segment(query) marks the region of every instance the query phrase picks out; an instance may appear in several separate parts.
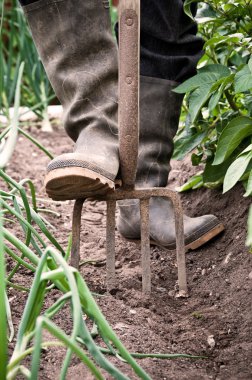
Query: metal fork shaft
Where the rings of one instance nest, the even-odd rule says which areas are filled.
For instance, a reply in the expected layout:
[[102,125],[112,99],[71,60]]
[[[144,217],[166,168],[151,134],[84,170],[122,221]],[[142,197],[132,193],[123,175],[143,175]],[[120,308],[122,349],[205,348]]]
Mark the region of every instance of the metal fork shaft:
[[139,0],[120,0],[119,11],[119,149],[121,173],[123,186],[128,187],[134,187],[136,173],[138,154],[139,128],[139,62],[140,28],[140,4]]

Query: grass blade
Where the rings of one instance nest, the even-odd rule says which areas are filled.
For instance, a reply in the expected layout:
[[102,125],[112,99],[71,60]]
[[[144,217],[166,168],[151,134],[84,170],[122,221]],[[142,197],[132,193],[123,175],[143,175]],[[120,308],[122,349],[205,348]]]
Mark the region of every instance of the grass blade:
[[5,281],[2,280],[5,278],[5,271],[4,248],[4,240],[3,236],[2,217],[2,212],[0,209],[0,311],[1,309],[0,316],[0,343],[1,341],[0,348],[0,380],[6,380],[7,356],[7,327],[6,312],[5,287]]
[[18,127],[19,119],[18,121],[19,116],[18,115],[19,111],[20,99],[20,93],[21,81],[23,73],[24,67],[24,63],[22,63],[19,69],[17,84],[15,94],[14,113],[13,118],[11,124],[9,136],[7,142],[6,142],[2,151],[0,154],[0,167],[1,169],[5,168],[11,157],[14,151],[16,144],[18,136]]

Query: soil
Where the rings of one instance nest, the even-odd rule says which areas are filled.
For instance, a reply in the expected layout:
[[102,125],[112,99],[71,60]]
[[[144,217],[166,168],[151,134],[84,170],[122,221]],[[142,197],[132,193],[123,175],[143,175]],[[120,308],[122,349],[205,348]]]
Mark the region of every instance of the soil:
[[[139,360],[140,364],[150,375],[152,379],[201,380],[205,379],[226,380],[252,380],[252,304],[251,300],[252,280],[252,257],[245,246],[247,217],[250,200],[243,198],[243,188],[239,186],[223,196],[220,190],[201,189],[183,194],[182,199],[185,211],[191,216],[213,213],[219,217],[226,227],[225,233],[199,250],[187,254],[188,281],[190,293],[189,298],[175,298],[176,275],[175,253],[156,248],[151,249],[152,267],[152,292],[150,298],[143,297],[141,291],[141,275],[139,246],[125,241],[117,234],[116,244],[118,289],[112,296],[106,294],[104,265],[83,265],[80,270],[91,290],[105,296],[96,298],[98,303],[108,320],[125,345],[131,352],[154,353],[180,353],[205,355],[209,358],[200,360],[180,359],[173,360],[147,359]],[[47,199],[43,187],[43,180],[46,165],[49,159],[24,137],[20,136],[14,156],[6,171],[17,180],[29,177],[35,184],[40,197]],[[81,261],[105,259],[105,204],[92,201],[88,201],[83,214],[83,226],[81,246]],[[59,216],[44,214],[54,227],[54,235],[65,248],[71,228],[71,215],[73,202],[50,202],[49,207],[57,212]],[[55,126],[54,133],[44,133],[34,126],[31,133],[54,154],[58,154],[71,151],[72,144],[61,128]],[[44,380],[57,379],[64,355],[63,348],[54,348],[43,353],[39,377]],[[27,296],[26,293],[11,289],[9,293],[16,333]],[[194,170],[187,161],[173,164],[173,170],[170,177],[170,186],[175,187],[185,182]],[[67,379],[93,379],[78,359],[74,358],[68,372]],[[54,320],[60,326],[68,333],[71,328],[71,317],[67,309]],[[31,274],[21,270],[15,278],[18,283],[28,285],[32,280]],[[118,366],[132,379],[136,378],[126,365],[117,361]],[[47,201],[40,201],[40,207],[48,207]],[[57,297],[57,292],[53,290],[50,302]]]

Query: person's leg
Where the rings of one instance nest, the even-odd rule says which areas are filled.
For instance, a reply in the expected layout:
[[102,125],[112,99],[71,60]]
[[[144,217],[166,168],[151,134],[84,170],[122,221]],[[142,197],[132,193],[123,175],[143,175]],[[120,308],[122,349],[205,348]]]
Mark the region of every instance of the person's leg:
[[19,0],[20,4],[23,6],[25,6],[38,1],[40,0]]
[[[184,14],[182,0],[141,0],[141,70],[140,93],[140,130],[139,153],[136,183],[137,187],[141,188],[166,186],[170,169],[170,161],[173,151],[173,139],[177,131],[182,100],[182,96],[177,94],[172,91],[179,83],[195,73],[197,62],[202,53],[202,40],[196,36],[197,28],[191,19]],[[153,244],[160,245],[173,250],[176,245],[173,208],[170,201],[164,198],[152,198],[150,202],[150,237]],[[196,218],[184,217],[185,241],[187,248],[195,249],[218,234],[223,228],[216,217],[211,214]],[[119,232],[126,238],[134,240],[140,239],[140,222],[139,201],[132,200],[119,202],[120,214],[117,223]]]
[[97,194],[104,194],[115,186],[114,181],[119,169],[117,117],[117,79],[118,75],[117,48],[111,29],[109,6],[109,1],[99,0],[41,0],[35,1],[21,0],[32,34],[35,43],[48,76],[58,98],[63,106],[65,128],[69,136],[76,142],[75,151],[58,157],[49,164],[45,184],[48,195],[54,199],[63,200],[91,196]]
[[[159,78],[181,82],[195,74],[197,63],[202,54],[203,40],[196,35],[197,31],[197,25],[183,11],[184,0],[141,0],[141,75],[146,76]],[[192,13],[196,15],[196,4],[192,4]]]

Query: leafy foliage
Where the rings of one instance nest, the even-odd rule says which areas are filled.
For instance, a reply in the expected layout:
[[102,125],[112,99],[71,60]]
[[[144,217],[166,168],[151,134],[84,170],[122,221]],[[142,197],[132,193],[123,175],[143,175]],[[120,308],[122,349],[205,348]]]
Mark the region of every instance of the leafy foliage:
[[[198,2],[199,10],[197,16],[197,20],[199,27],[199,32],[205,40],[204,55],[200,60],[197,75],[181,84],[175,91],[179,93],[186,93],[185,107],[187,115],[186,121],[176,137],[174,157],[181,160],[186,154],[194,150],[191,156],[192,164],[196,166],[200,164],[204,164],[204,170],[198,179],[198,186],[216,187],[224,183],[224,192],[228,191],[239,181],[243,181],[246,189],[245,196],[252,196],[252,147],[251,143],[252,133],[252,24],[252,0],[239,0],[231,3],[226,0],[217,1],[213,0],[185,0],[185,11],[191,17],[190,5],[194,2]],[[184,186],[181,191],[195,188],[195,178]]]
[[0,47],[0,113],[9,116],[9,109],[14,103],[15,91],[18,77],[19,69],[21,62],[25,62],[23,81],[21,91],[21,104],[30,108],[42,119],[46,118],[47,108],[49,103],[55,96],[48,80],[27,26],[22,10],[17,0],[0,0],[1,17],[0,34],[1,34]]

